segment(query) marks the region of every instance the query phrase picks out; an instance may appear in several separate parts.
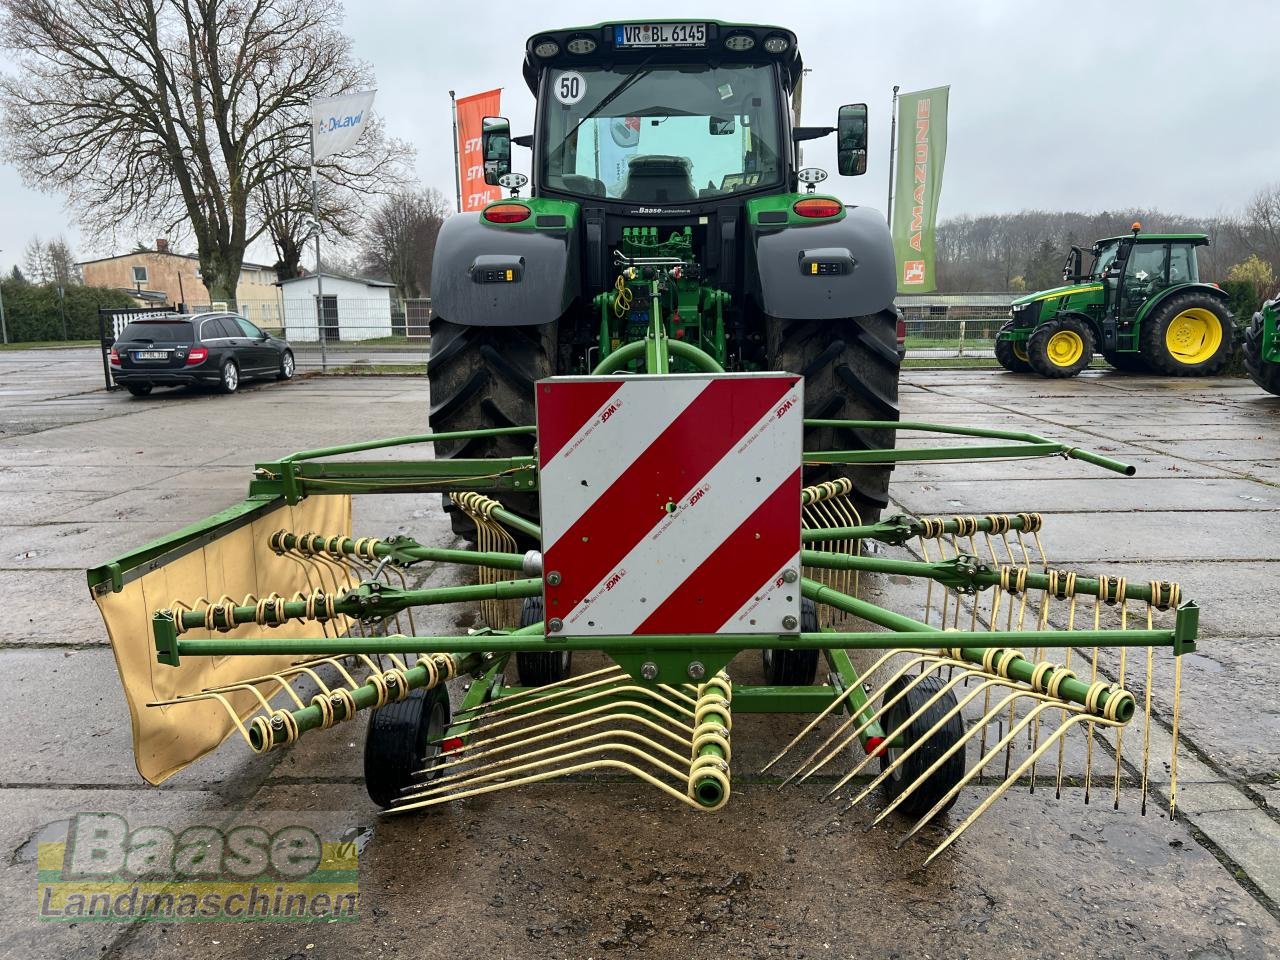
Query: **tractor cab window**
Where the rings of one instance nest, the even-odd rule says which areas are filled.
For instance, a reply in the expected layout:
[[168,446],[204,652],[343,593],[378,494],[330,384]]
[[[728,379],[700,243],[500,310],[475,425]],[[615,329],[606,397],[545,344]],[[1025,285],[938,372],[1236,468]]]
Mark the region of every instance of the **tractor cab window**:
[[648,204],[684,203],[780,183],[784,153],[780,139],[775,67],[764,64],[663,66],[588,67],[548,71],[542,150],[544,186],[555,191]]
[[1104,279],[1106,272],[1113,262],[1119,249],[1119,244],[1114,242],[1096,251],[1094,262],[1090,271],[1090,276],[1096,280]]
[[1125,315],[1133,312],[1154,295],[1169,285],[1169,245],[1153,243],[1135,243],[1131,251],[1122,281],[1121,297]]
[[1199,282],[1198,269],[1198,260],[1192,244],[1186,243],[1175,243],[1170,245],[1170,250],[1168,280],[1169,284],[1179,284],[1191,282]]

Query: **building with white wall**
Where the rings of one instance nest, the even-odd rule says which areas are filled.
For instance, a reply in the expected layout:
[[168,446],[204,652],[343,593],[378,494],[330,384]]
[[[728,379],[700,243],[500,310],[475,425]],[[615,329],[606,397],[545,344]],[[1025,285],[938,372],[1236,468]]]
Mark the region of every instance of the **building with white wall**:
[[[341,276],[325,273],[320,284],[314,274],[279,282],[286,340],[301,342],[318,342],[318,319],[322,316],[326,342],[366,340],[392,336],[392,310],[395,286],[386,282]],[[317,299],[322,292],[324,302],[322,311]]]

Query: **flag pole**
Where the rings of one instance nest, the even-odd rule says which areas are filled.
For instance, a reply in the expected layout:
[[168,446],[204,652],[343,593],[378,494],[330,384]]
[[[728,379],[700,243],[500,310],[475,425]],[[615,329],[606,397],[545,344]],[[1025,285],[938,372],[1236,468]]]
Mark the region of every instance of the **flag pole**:
[[462,212],[461,197],[461,187],[457,113],[456,108],[456,96],[454,90],[448,90],[451,101],[453,140],[453,151],[455,166],[455,186],[456,208],[457,212]]
[[890,155],[889,159],[888,192],[886,210],[886,219],[892,226],[892,211],[893,203],[896,143],[896,127],[898,94],[900,87],[894,84],[891,113]]
[[322,366],[322,373],[327,372],[327,352],[325,340],[324,319],[323,280],[322,273],[320,223],[318,212],[318,179],[315,155],[315,128],[313,120],[310,126],[311,196],[312,216],[314,229],[317,289],[317,309],[316,313],[317,331],[320,347]]

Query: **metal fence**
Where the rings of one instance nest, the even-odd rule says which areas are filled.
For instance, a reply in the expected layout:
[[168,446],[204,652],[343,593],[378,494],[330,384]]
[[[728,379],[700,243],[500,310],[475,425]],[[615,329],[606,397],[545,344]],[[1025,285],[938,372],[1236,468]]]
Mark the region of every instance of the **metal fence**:
[[1000,327],[1009,317],[1010,306],[1017,293],[974,293],[970,294],[945,294],[900,296],[896,302],[906,324],[906,349],[908,358],[965,359],[993,359],[995,337]]

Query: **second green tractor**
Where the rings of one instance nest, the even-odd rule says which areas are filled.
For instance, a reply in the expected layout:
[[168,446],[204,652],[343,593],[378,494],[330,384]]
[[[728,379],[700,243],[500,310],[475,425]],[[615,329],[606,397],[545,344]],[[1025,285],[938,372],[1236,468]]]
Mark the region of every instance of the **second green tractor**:
[[1063,269],[1064,286],[1023,296],[1013,302],[1010,318],[1000,329],[995,344],[995,357],[1004,368],[1015,373],[1034,372],[1049,378],[1071,378],[1088,367],[1097,353],[1116,369],[1179,376],[1210,376],[1221,372],[1231,359],[1233,326],[1228,295],[1214,284],[1200,281],[1197,250],[1210,242],[1204,234],[1145,234],[1135,222],[1131,234],[1099,240],[1092,248],[1093,263],[1083,270],[1083,250],[1073,246]]

